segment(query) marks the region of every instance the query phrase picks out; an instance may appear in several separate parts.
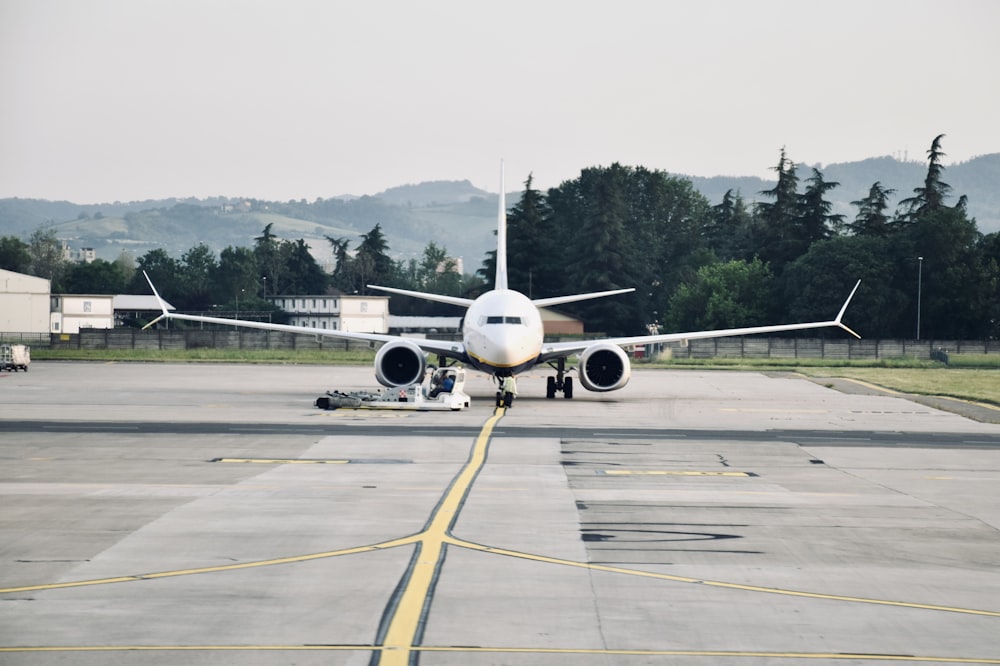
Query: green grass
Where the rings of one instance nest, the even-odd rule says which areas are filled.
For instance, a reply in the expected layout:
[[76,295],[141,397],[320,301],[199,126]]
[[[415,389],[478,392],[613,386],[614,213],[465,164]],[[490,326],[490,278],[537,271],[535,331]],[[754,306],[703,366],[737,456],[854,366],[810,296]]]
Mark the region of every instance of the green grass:
[[916,394],[944,396],[985,403],[1000,405],[1000,368],[979,369],[947,367],[940,365],[935,368],[902,368],[846,367],[825,369],[813,368],[799,368],[799,372],[815,378],[840,377],[860,380],[897,391]]
[[910,358],[840,361],[820,359],[729,358],[709,359],[678,359],[650,364],[654,367],[760,371],[791,371],[815,378],[846,378],[859,380],[904,393],[944,396],[991,404],[1000,405],[1000,355],[950,355],[948,367],[939,362]]

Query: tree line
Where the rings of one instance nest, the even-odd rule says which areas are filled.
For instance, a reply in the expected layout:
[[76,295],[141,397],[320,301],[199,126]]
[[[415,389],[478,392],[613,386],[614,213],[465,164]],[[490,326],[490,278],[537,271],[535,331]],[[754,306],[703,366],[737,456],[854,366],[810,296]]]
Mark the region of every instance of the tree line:
[[[535,298],[635,286],[634,294],[564,305],[562,309],[585,320],[588,331],[624,336],[653,330],[682,331],[831,319],[858,278],[864,281],[844,321],[868,338],[986,339],[1000,337],[1000,233],[982,235],[968,215],[965,196],[950,204],[951,188],[944,180],[942,134],[931,142],[924,181],[891,212],[888,207],[894,191],[873,182],[867,196],[852,203],[857,210],[852,220],[834,212],[826,196],[839,183],[827,181],[817,167],[801,178],[799,167],[781,150],[776,166],[777,185],[759,193],[763,201],[748,205],[740,192],[731,190],[714,206],[686,179],[642,167],[612,166],[583,169],[579,177],[543,192],[534,188],[529,174],[519,201],[508,210],[509,285]],[[326,237],[334,258],[332,272],[321,269],[304,240],[279,239],[268,225],[249,247],[227,247],[216,256],[206,245],[195,246],[176,259],[157,249],[135,259],[72,264],[61,261],[61,246],[53,231],[39,230],[27,244],[14,237],[0,237],[0,267],[50,278],[56,293],[149,293],[141,271],[146,271],[162,293],[180,310],[270,310],[266,296],[329,293],[368,294],[368,284],[473,297],[492,286],[496,251],[488,253],[476,274],[460,275],[444,244],[429,242],[419,259],[394,261],[380,223],[351,247],[350,239]],[[452,306],[393,296],[394,314],[459,314]]]

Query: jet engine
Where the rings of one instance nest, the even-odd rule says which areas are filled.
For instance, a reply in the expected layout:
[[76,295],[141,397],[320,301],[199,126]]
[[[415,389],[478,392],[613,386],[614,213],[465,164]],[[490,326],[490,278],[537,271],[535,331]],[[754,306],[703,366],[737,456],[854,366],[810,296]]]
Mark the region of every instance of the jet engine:
[[588,391],[605,392],[621,389],[627,384],[630,378],[630,361],[622,348],[616,345],[608,343],[599,343],[589,346],[580,356],[578,367],[580,382]]
[[420,383],[424,380],[427,359],[425,353],[412,341],[402,339],[390,342],[382,346],[377,352],[374,363],[377,381],[382,385],[388,387],[397,387]]

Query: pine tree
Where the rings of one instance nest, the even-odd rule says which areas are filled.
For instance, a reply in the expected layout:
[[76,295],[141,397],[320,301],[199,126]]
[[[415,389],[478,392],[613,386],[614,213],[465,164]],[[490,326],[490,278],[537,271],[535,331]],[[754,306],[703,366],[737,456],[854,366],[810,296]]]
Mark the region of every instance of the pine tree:
[[868,194],[865,198],[850,202],[859,209],[854,221],[846,226],[854,235],[881,238],[887,238],[892,231],[891,224],[891,218],[886,214],[889,204],[889,197],[896,192],[891,188],[884,188],[878,180],[871,187]]
[[901,201],[899,205],[908,207],[907,221],[912,222],[915,218],[925,214],[934,212],[944,208],[944,201],[952,187],[941,180],[944,169],[941,159],[946,155],[941,148],[941,142],[945,135],[940,134],[934,138],[928,152],[928,169],[923,186],[914,189],[914,196]]

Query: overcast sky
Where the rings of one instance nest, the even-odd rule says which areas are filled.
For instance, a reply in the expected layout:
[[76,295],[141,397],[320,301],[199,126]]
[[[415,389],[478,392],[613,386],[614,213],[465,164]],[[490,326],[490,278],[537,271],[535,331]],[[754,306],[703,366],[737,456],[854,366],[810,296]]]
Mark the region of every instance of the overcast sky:
[[691,175],[769,175],[783,145],[796,163],[825,164],[893,154],[922,160],[935,134],[945,133],[946,165],[1000,149],[1000,3],[993,0],[839,0],[835,2],[686,0],[446,1],[278,0],[0,0],[0,195],[94,203],[172,197],[227,195],[280,200],[377,193],[389,187],[428,180],[470,180],[478,187],[497,192],[500,159],[506,162],[507,190],[517,190],[530,172],[541,190],[576,177],[582,168],[617,162]]

